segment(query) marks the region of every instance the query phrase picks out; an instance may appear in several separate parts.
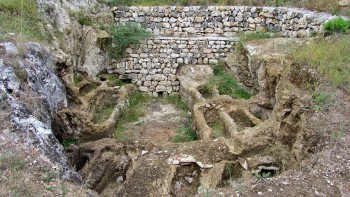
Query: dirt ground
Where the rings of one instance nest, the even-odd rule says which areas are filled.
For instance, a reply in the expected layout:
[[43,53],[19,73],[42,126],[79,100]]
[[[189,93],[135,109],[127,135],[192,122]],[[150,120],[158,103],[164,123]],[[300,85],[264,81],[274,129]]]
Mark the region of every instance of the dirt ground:
[[155,144],[158,145],[167,143],[172,142],[173,137],[177,135],[177,132],[189,121],[186,115],[183,113],[187,113],[177,108],[172,104],[165,103],[157,99],[152,99],[151,101],[145,104],[146,112],[145,116],[140,118],[137,122],[132,122],[125,125],[126,131],[125,129],[124,134],[128,136],[129,139],[138,140],[143,140],[150,141]]

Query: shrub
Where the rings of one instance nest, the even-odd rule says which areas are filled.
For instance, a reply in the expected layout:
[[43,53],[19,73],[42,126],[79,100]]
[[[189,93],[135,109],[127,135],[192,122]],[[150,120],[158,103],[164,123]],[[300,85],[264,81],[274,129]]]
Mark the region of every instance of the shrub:
[[123,57],[126,48],[127,48],[131,45],[138,44],[143,40],[147,39],[150,35],[151,34],[144,29],[136,25],[137,24],[128,23],[128,24],[116,26],[113,26],[111,29],[112,44],[110,47],[110,53],[111,57],[115,58],[119,58]]
[[91,19],[87,17],[82,17],[78,19],[78,22],[82,25],[88,26],[92,26],[93,23]]
[[326,23],[325,24],[324,29],[325,27],[325,32],[330,34],[337,33],[346,33],[348,28],[349,28],[349,21],[346,21],[342,18],[337,18],[332,20],[331,20]]

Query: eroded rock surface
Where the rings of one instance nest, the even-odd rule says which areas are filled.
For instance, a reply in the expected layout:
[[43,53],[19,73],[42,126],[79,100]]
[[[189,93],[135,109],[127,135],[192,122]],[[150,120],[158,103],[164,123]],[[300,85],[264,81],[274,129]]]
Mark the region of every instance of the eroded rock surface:
[[[234,74],[243,70],[253,74],[246,76],[252,83],[257,94],[248,100],[236,99],[217,93],[210,98],[204,98],[198,89],[199,85],[205,84],[212,75],[213,69],[208,65],[184,65],[180,70],[178,76],[181,86],[182,99],[189,104],[194,121],[195,130],[199,139],[198,141],[177,144],[169,143],[153,145],[149,142],[135,141],[131,143],[115,143],[113,139],[104,139],[98,142],[93,142],[80,145],[71,151],[73,155],[79,153],[85,156],[89,162],[79,168],[84,177],[91,183],[90,187],[95,188],[104,195],[135,196],[141,196],[146,194],[150,196],[182,196],[186,194],[193,196],[201,193],[204,187],[212,188],[224,191],[233,181],[240,184],[246,181],[255,180],[253,174],[263,176],[266,172],[271,176],[277,175],[297,165],[306,158],[316,140],[310,135],[306,133],[306,124],[310,98],[302,88],[301,84],[306,80],[313,81],[313,75],[301,72],[297,66],[288,60],[285,51],[278,50],[272,43],[278,41],[281,48],[294,44],[298,46],[308,40],[277,39],[271,40],[258,41],[246,44],[245,48],[258,48],[261,52],[257,50],[242,50],[240,56],[249,56],[250,63],[242,64],[241,59],[235,59],[240,62],[230,61],[229,69],[235,67]],[[213,122],[222,124],[224,131],[224,137],[215,138],[213,134]],[[105,180],[102,175],[105,171],[109,171],[111,184],[118,187],[111,187],[104,184]],[[108,164],[101,164],[107,160],[115,164],[111,169]]]

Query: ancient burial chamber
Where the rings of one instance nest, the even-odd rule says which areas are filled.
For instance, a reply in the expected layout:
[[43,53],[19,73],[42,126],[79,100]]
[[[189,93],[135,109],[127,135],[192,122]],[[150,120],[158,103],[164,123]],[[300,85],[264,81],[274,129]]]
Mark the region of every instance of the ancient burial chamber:
[[[138,86],[139,90],[157,95],[162,92],[169,93],[179,90],[183,100],[189,105],[194,121],[194,128],[199,140],[192,142],[155,145],[150,141],[140,140],[116,143],[114,138],[106,138],[81,144],[76,147],[70,147],[67,151],[73,166],[77,167],[84,179],[87,187],[94,189],[104,196],[195,196],[203,186],[220,190],[228,186],[232,180],[237,182],[254,179],[253,173],[261,175],[265,172],[275,175],[296,165],[305,158],[317,141],[312,132],[306,130],[308,115],[309,97],[302,90],[304,84],[313,80],[313,72],[307,69],[303,70],[289,60],[286,54],[293,48],[305,44],[310,39],[302,38],[277,38],[246,43],[241,50],[234,50],[234,44],[238,39],[219,35],[214,35],[215,31],[206,30],[204,22],[220,16],[221,22],[213,22],[224,25],[224,15],[217,16],[217,13],[237,14],[232,20],[240,20],[250,8],[250,17],[254,12],[257,17],[265,18],[264,23],[270,19],[278,20],[279,9],[283,17],[293,17],[284,21],[295,21],[299,26],[293,32],[301,29],[298,21],[306,21],[307,16],[297,12],[289,12],[282,8],[275,9],[271,8],[221,7],[208,7],[204,13],[201,7],[137,7],[126,8],[115,8],[116,22],[140,22],[145,28],[155,28],[151,31],[157,35],[138,46],[127,49],[128,57],[108,69],[110,73],[118,73],[121,79],[130,79]],[[236,99],[220,94],[216,90],[211,98],[204,98],[198,87],[208,81],[213,75],[213,68],[210,64],[224,61],[233,76],[255,95],[250,100]],[[201,30],[191,34],[175,26],[188,23],[179,18],[187,18],[195,29]],[[224,137],[215,138],[213,134],[213,123],[220,123],[224,131]],[[315,29],[305,26],[304,30],[320,30],[322,23],[315,18],[310,23]],[[167,25],[155,18],[155,16],[164,20],[174,21]],[[206,19],[195,22],[195,13]],[[247,17],[240,28],[244,29],[249,17]],[[87,93],[84,97],[88,97],[94,93]],[[158,23],[162,28],[155,30]],[[155,22],[156,26],[146,26]],[[84,87],[84,81],[78,84]],[[180,37],[179,32],[186,34]]]
[[[234,99],[228,96],[216,94],[209,98],[204,98],[198,87],[206,82],[213,74],[213,68],[209,65],[184,65],[179,69],[178,76],[180,83],[180,95],[190,106],[194,122],[194,127],[199,140],[185,143],[168,143],[160,145],[155,145],[150,141],[140,140],[116,143],[114,138],[106,138],[81,144],[77,147],[69,147],[68,155],[73,164],[82,175],[88,188],[94,189],[104,196],[195,196],[204,187],[231,192],[230,181],[239,182],[256,179],[253,174],[269,173],[273,176],[294,166],[304,159],[317,141],[312,132],[306,129],[308,114],[309,97],[302,90],[303,84],[314,79],[311,70],[302,70],[296,65],[289,61],[286,55],[292,46],[297,47],[306,43],[310,39],[284,38],[275,39],[255,41],[244,45],[244,50],[239,50],[229,55],[228,66],[237,68],[233,75],[240,75],[243,81],[247,79],[251,80],[255,94],[250,100]],[[212,122],[217,122],[223,126],[225,136],[214,139]]]
[[211,6],[207,7],[203,6],[180,7],[172,6],[160,6],[156,7],[116,7],[112,9],[115,17],[116,24],[134,23],[138,23],[144,28],[153,33],[154,36],[140,45],[127,49],[127,57],[109,67],[108,72],[119,74],[121,79],[129,79],[138,86],[140,91],[153,93],[155,96],[161,93],[169,93],[179,91],[179,82],[176,77],[177,69],[183,65],[189,65],[214,64],[218,62],[226,62],[227,54],[235,50],[235,45],[239,39],[234,37],[237,33],[266,32],[272,32],[283,37],[310,37],[322,30],[324,22],[335,17],[328,14],[318,13],[291,8],[275,7],[220,6]]

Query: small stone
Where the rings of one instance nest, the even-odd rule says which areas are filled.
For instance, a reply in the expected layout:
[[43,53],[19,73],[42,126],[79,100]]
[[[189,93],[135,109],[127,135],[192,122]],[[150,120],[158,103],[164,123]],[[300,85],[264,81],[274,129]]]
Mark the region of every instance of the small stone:
[[190,185],[193,181],[193,178],[189,177],[185,177],[185,178]]
[[124,180],[122,176],[120,176],[117,178],[117,182],[122,183]]
[[192,163],[196,162],[196,161],[193,156],[187,155],[182,156],[184,157],[179,158],[180,163]]
[[185,62],[184,61],[183,58],[178,58],[177,61],[177,63],[181,64]]
[[258,195],[262,195],[262,192],[258,192]]
[[150,151],[142,150],[141,153],[141,155],[144,155],[148,153]]
[[204,169],[208,169],[213,167],[213,165],[209,164],[205,164],[201,162],[197,161],[196,163],[200,168]]

